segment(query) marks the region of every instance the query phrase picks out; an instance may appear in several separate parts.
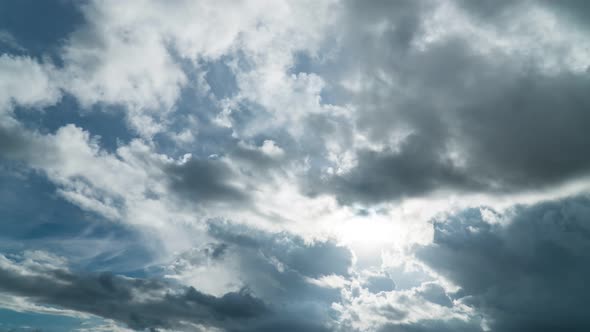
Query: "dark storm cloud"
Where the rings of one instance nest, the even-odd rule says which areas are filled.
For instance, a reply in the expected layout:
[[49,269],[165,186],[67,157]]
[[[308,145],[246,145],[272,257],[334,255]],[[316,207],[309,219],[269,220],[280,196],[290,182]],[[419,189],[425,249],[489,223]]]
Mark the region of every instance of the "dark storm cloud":
[[435,223],[434,244],[422,248],[417,251],[417,256],[429,266],[461,287],[457,297],[463,297],[464,301],[486,316],[491,321],[492,331],[512,332],[545,331],[590,331],[590,321],[586,308],[590,298],[590,293],[587,289],[587,281],[590,276],[590,268],[587,263],[590,259],[590,200],[586,195],[557,201],[542,203],[526,207],[518,207],[504,218],[511,219],[507,225],[486,222],[479,209],[468,210],[451,217],[447,220]]
[[[431,43],[426,49],[416,48],[412,42],[422,34],[424,17],[431,11],[427,1],[412,5],[394,2],[357,5],[351,1],[350,12],[343,24],[355,27],[342,43],[342,68],[356,68],[361,76],[361,90],[349,97],[358,109],[354,119],[357,129],[377,144],[386,144],[386,149],[379,150],[363,147],[356,149],[358,163],[350,172],[331,176],[312,175],[304,187],[309,194],[332,193],[343,203],[372,203],[423,195],[438,189],[502,193],[539,188],[560,183],[589,173],[590,125],[590,75],[586,72],[561,71],[549,73],[542,65],[544,59],[525,54],[483,53],[477,48],[477,40],[456,36]],[[341,80],[352,73],[327,67],[325,76]],[[499,6],[467,5],[468,12],[498,10]],[[370,32],[370,22],[385,22],[381,33]],[[493,27],[515,16],[504,17],[489,21]],[[559,57],[559,54],[547,53],[547,56]]]
[[388,199],[395,199],[423,194],[437,188],[452,186],[459,186],[467,188],[476,188],[481,185],[475,179],[471,179],[445,155],[438,143],[420,135],[413,135],[402,144],[400,153],[396,153],[390,150],[382,151],[361,150],[357,151],[358,164],[347,174],[340,176],[336,176],[324,182],[316,178],[312,178],[312,182],[322,187],[314,189],[320,192],[328,190],[335,193],[342,204],[358,202],[367,203],[377,202]]
[[248,195],[229,182],[236,177],[228,166],[219,160],[213,159],[196,159],[192,158],[183,164],[169,165],[164,171],[167,173],[170,189],[184,199],[197,204],[219,201],[224,202],[244,202],[248,201]]
[[216,297],[204,294],[191,287],[175,289],[158,280],[128,278],[107,273],[95,274],[76,274],[61,268],[40,268],[36,266],[25,268],[16,263],[12,266],[5,263],[0,267],[0,289],[4,292],[27,297],[41,303],[92,314],[122,322],[135,329],[156,328],[170,328],[186,326],[181,322],[188,322],[228,328],[242,320],[256,319],[269,311],[262,301],[245,292],[228,293],[221,297]]

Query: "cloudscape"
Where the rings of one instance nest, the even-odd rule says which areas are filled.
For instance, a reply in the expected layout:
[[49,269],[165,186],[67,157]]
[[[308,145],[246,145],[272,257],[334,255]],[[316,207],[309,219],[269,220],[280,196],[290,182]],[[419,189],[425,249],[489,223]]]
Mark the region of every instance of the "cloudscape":
[[152,0],[0,0],[0,332],[131,332],[135,331],[272,332],[495,332],[590,331],[590,152],[590,2],[583,0],[369,0]]

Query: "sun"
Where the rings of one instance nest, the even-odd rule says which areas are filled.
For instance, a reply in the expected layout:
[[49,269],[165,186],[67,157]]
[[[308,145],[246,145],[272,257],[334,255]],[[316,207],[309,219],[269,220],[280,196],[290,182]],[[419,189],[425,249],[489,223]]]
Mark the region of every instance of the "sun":
[[347,220],[341,223],[336,231],[338,236],[342,242],[352,247],[364,248],[367,249],[380,247],[396,241],[396,226],[392,220],[388,220],[380,217],[369,216],[367,217],[358,217]]

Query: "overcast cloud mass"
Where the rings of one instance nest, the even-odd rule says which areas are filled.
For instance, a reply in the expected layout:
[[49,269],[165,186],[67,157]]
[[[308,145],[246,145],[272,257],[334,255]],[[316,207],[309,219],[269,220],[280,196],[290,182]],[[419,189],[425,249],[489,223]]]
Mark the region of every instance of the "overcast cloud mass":
[[385,0],[254,0],[248,1],[152,0],[8,0],[0,2],[0,331],[84,332],[183,331],[470,332],[589,331],[590,229],[590,5],[587,1]]

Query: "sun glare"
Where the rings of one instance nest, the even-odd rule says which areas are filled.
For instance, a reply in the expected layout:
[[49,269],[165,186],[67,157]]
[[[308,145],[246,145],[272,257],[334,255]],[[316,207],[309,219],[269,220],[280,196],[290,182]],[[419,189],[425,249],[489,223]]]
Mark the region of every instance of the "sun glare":
[[348,220],[341,224],[341,225],[337,232],[340,239],[345,243],[354,247],[375,248],[390,243],[395,242],[396,238],[395,226],[392,220],[385,220],[385,218],[363,217],[359,217]]

